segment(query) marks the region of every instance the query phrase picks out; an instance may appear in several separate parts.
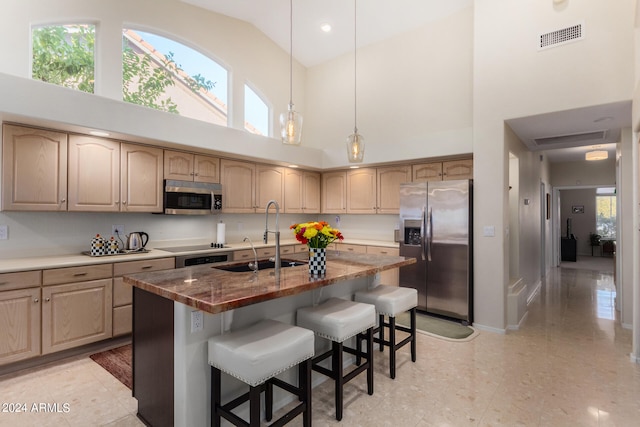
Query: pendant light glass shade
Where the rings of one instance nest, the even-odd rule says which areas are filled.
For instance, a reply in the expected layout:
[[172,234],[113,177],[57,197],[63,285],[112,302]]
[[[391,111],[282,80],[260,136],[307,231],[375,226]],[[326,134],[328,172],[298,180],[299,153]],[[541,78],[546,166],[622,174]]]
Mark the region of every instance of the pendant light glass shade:
[[302,126],[303,120],[302,115],[295,111],[292,99],[292,64],[293,60],[292,49],[292,43],[293,7],[293,0],[290,0],[290,101],[288,107],[288,112],[280,114],[281,138],[282,143],[288,145],[301,145]]
[[362,135],[358,134],[357,129],[354,129],[354,133],[348,136],[347,141],[347,149],[348,159],[350,163],[360,163],[363,161],[365,148],[364,139]]
[[364,137],[358,133],[357,126],[357,65],[356,52],[357,48],[356,37],[357,31],[356,20],[357,0],[354,0],[354,133],[348,136],[347,141],[347,147],[348,161],[351,163],[362,163],[364,156]]

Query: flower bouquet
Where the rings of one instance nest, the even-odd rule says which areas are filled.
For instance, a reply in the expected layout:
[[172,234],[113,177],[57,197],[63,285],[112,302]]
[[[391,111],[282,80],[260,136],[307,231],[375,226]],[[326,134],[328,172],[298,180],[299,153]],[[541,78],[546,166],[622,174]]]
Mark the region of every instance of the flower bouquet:
[[326,271],[326,247],[336,240],[342,241],[344,238],[340,231],[331,227],[327,222],[321,221],[319,222],[310,222],[298,224],[294,224],[289,228],[292,229],[297,240],[303,244],[306,244],[309,248],[309,274],[314,277],[319,277],[324,275]]

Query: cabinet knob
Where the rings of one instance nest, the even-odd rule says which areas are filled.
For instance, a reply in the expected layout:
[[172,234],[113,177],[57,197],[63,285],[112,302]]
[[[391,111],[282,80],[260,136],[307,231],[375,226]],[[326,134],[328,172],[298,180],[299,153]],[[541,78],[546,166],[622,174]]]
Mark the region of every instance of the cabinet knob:
[[66,199],[63,198],[63,200],[62,198],[60,203],[66,203]]
[[128,203],[126,201],[122,201],[122,204],[125,205]]
[[50,297],[49,299],[48,297],[43,300],[46,302],[50,302]]
[[40,302],[39,301],[38,297],[37,299],[36,297],[33,302],[36,303]]

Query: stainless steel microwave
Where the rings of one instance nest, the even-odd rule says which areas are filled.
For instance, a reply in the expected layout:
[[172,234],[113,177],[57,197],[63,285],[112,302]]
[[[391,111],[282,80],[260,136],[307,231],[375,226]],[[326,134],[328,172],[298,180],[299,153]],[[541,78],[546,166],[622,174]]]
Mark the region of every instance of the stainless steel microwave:
[[165,180],[164,185],[164,214],[203,215],[219,213],[222,209],[222,190],[220,184],[173,180]]

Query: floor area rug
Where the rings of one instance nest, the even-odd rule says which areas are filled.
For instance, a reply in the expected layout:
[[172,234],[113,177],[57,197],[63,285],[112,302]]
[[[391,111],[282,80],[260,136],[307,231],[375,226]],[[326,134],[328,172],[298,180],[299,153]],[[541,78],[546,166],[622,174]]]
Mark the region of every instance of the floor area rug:
[[[456,341],[468,341],[474,338],[478,333],[475,329],[469,326],[465,326],[457,322],[446,320],[420,313],[416,313],[416,326],[417,332],[447,340]],[[407,326],[411,323],[410,322],[409,312],[406,312],[396,316],[396,323]]]
[[132,352],[131,343],[117,348],[90,355],[90,358],[101,366],[126,386],[130,389],[132,389]]

